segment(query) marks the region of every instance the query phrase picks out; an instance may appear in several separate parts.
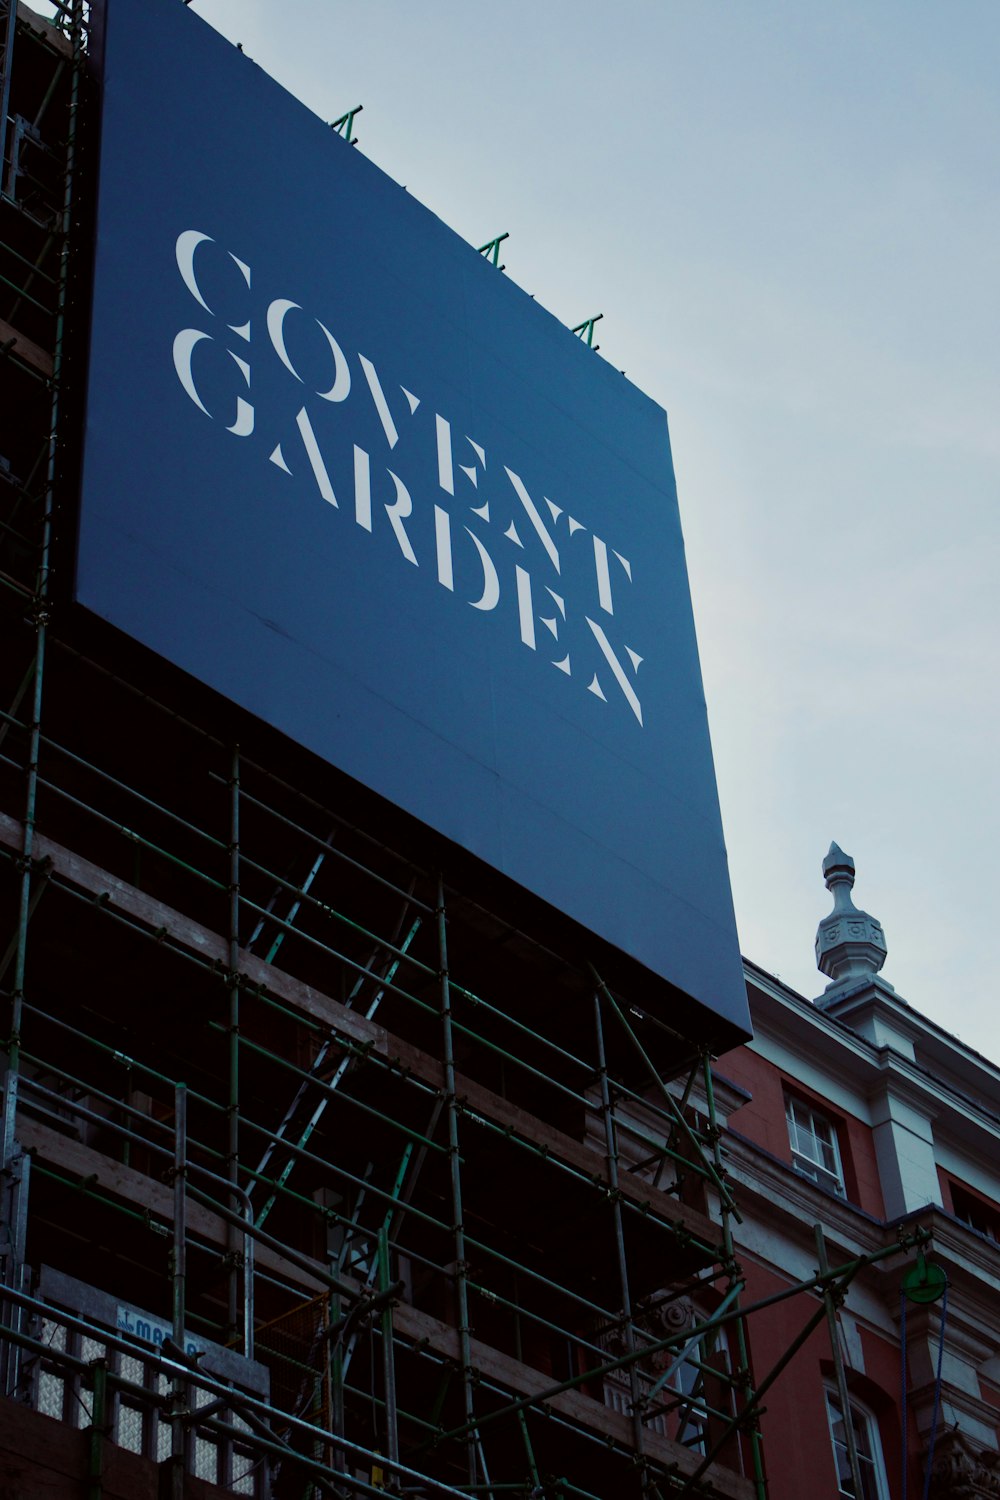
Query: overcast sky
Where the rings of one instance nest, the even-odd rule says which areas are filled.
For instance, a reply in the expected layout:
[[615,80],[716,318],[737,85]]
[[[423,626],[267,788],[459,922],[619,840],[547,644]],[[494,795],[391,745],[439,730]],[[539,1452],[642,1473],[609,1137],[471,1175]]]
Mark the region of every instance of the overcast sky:
[[506,273],[569,325],[600,312],[599,352],[668,410],[742,951],[810,998],[824,987],[811,953],[816,923],[830,908],[819,865],[832,838],[857,859],[856,902],[884,922],[890,954],[883,974],[909,1002],[999,1061],[1000,1017],[993,962],[1000,863],[997,654],[1000,631],[1000,4],[995,0],[795,0],[531,0],[492,5],[452,0],[194,0],[193,8],[327,121],[360,103],[359,148],[474,245],[507,230]]

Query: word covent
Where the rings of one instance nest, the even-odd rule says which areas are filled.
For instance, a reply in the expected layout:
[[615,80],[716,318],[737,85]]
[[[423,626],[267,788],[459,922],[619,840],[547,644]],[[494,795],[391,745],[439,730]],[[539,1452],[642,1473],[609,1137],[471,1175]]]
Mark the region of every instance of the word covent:
[[[557,588],[543,584],[552,614],[539,612],[531,574],[515,559],[513,571],[521,643],[533,651],[540,649],[536,626],[543,626],[563,654],[548,659],[559,671],[583,681],[598,662],[586,689],[602,701],[610,701],[600,678],[614,684],[640,727],[644,720],[635,680],[643,658],[628,645],[616,650],[605,628],[615,613],[615,600],[621,588],[632,585],[632,563],[551,500],[543,496],[544,514],[519,475],[504,465],[505,499],[518,512],[501,534],[514,547],[527,552],[516,522],[519,515],[527,537],[543,550],[556,581],[562,584],[562,548],[588,546],[593,558],[586,570],[599,619],[582,612],[599,657],[591,650],[586,671],[575,671],[566,640],[568,621],[566,598]],[[224,430],[238,438],[249,438],[255,431],[255,410],[251,399],[250,322],[225,324],[209,304],[198,276],[205,256],[222,256],[235,266],[250,289],[251,267],[201,230],[186,229],[175,240],[176,263],[185,287],[217,331],[187,326],[173,340],[173,364],[186,395],[209,419],[225,421],[211,406],[219,404],[207,391],[211,364],[198,349],[206,343],[222,344],[236,372],[235,414]],[[435,501],[433,508],[434,552],[437,583],[456,596],[456,548],[471,546],[478,565],[475,576],[479,596],[463,600],[475,610],[494,611],[501,599],[501,573],[480,534],[490,523],[490,502],[479,482],[487,467],[487,451],[468,436],[460,453],[470,463],[457,462],[452,426],[445,416],[435,413],[436,482],[443,494],[455,497],[457,483],[471,487],[469,510],[477,529],[463,523],[458,534],[450,512]],[[352,478],[354,523],[372,533],[378,512],[383,510],[402,558],[415,567],[421,564],[413,545],[413,500],[403,480],[386,464],[392,499],[378,506],[373,504],[372,455],[354,444]],[[268,304],[265,321],[270,348],[294,379],[305,385],[286,345],[286,321],[292,315],[306,316],[330,355],[330,384],[310,392],[311,402],[346,403],[356,385],[350,362],[329,328],[291,299],[277,297]],[[294,419],[294,429],[270,452],[270,462],[291,476],[306,462],[321,498],[333,509],[342,509],[307,406],[303,403]],[[391,453],[402,440],[378,371],[369,358],[358,352],[356,362]],[[424,424],[428,418],[415,416],[422,402],[406,386],[399,386],[406,403],[405,417]],[[379,472],[376,487],[385,481]]]

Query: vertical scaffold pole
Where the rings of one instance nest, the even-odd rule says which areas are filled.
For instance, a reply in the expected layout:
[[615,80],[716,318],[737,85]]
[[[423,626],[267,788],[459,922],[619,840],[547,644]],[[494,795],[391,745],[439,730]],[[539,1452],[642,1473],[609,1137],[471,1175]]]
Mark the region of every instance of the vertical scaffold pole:
[[394,1334],[392,1304],[389,1294],[391,1283],[389,1260],[389,1237],[385,1225],[378,1230],[378,1286],[383,1298],[381,1320],[387,1457],[392,1462],[399,1462],[398,1422],[394,1350]]
[[[32,866],[37,799],[43,674],[46,638],[46,620],[39,597],[36,601],[36,649],[30,725],[16,943],[3,1107],[0,1173],[0,1253],[3,1259],[2,1284],[23,1291],[27,1214],[28,1170],[31,1160],[21,1153],[16,1134],[24,1009],[28,926],[32,905]],[[20,1380],[21,1352],[13,1341],[4,1347],[0,1373],[0,1394],[14,1398]],[[24,1309],[16,1302],[4,1311],[15,1333],[21,1328]]]
[[473,1399],[470,1327],[468,1304],[466,1248],[463,1217],[458,1124],[458,1106],[455,1083],[453,1020],[447,949],[446,915],[443,880],[439,875],[436,913],[438,934],[443,1056],[447,1118],[455,1261],[455,1284],[466,1425],[468,1429],[466,1439],[469,1482],[474,1487],[479,1480],[475,1438],[476,1422]]
[[36,622],[36,645],[26,777],[25,808],[20,876],[17,942],[15,955],[3,1128],[3,1168],[7,1170],[15,1151],[15,1133],[27,949],[27,936],[32,894],[32,864],[37,803],[41,716],[47,619],[39,610]]
[[[233,748],[229,780],[230,798],[228,953],[228,1057],[229,1091],[227,1111],[227,1142],[226,1161],[227,1179],[237,1188],[239,1177],[239,1055],[240,988],[238,980],[239,952],[240,856],[240,754],[238,745]],[[244,1296],[243,1325],[240,1329],[239,1276],[242,1262],[243,1277],[251,1275],[243,1257],[240,1231],[231,1220],[227,1233],[228,1338],[235,1339],[242,1335],[245,1353],[249,1354],[252,1330],[247,1327],[250,1296]],[[230,1199],[230,1207],[240,1214],[244,1205],[235,1191]]]
[[[344,1372],[341,1340],[327,1337],[323,1342],[327,1352],[327,1370],[330,1393],[330,1428],[333,1435],[342,1437],[345,1431]],[[342,1304],[340,1296],[331,1291],[328,1295],[326,1318],[328,1330],[338,1324],[342,1316]],[[331,1465],[335,1471],[342,1469],[346,1461],[343,1450],[334,1445],[331,1456]]]
[[187,1097],[186,1087],[182,1082],[175,1085],[173,1188],[174,1221],[173,1228],[172,1305],[172,1334],[175,1345],[183,1350],[186,1315],[186,1247]]
[[[600,994],[596,989],[593,995],[596,1045],[598,1062],[598,1078],[605,1135],[606,1155],[618,1268],[619,1290],[624,1328],[625,1353],[632,1355],[635,1348],[633,1317],[619,1186],[617,1138],[608,1072]],[[627,1367],[630,1390],[630,1401],[635,1451],[645,1487],[644,1437],[640,1381],[636,1361],[631,1359]]]
[[103,1482],[104,1454],[108,1432],[109,1395],[108,1386],[108,1364],[106,1359],[97,1359],[91,1364],[93,1387],[91,1422],[88,1435],[87,1500],[103,1500],[105,1490]]
[[11,75],[16,26],[17,0],[0,0],[0,184],[5,178],[7,127],[9,110]]
[[819,1274],[822,1279],[822,1293],[829,1333],[848,1459],[855,1495],[862,1496],[865,1492],[862,1480],[851,1414],[850,1399],[842,1355],[837,1320],[837,1308],[844,1291],[835,1292],[828,1279],[829,1265],[822,1225],[817,1223],[814,1228]]
[[[0,1134],[0,1172],[10,1192],[3,1194],[1,1231],[5,1248],[3,1278],[7,1285],[19,1287],[23,1276],[24,1236],[27,1208],[27,1179],[17,1160],[16,1126],[25,983],[27,934],[32,905],[32,868],[38,788],[38,773],[53,519],[55,496],[68,286],[68,260],[73,201],[76,145],[83,49],[83,0],[73,0],[70,34],[73,59],[60,226],[60,257],[57,290],[49,435],[46,452],[46,474],[41,535],[33,605],[36,640],[26,776],[25,807],[11,1019]],[[11,61],[17,10],[14,0],[0,0],[0,12],[4,22],[0,109],[0,135],[6,136]],[[19,1372],[19,1355],[12,1344],[9,1365],[4,1371],[4,1389],[13,1395]],[[13,1327],[20,1328],[23,1312],[16,1306],[10,1314]]]
[[[708,1117],[708,1133],[710,1140],[715,1179],[722,1182],[725,1169],[721,1146],[721,1133],[717,1120],[710,1052],[706,1050],[702,1056],[702,1068]],[[720,1195],[720,1211],[723,1239],[723,1250],[728,1276],[728,1294],[736,1291],[741,1278],[735,1255],[730,1204],[724,1195]],[[748,1432],[752,1472],[757,1500],[766,1500],[767,1493],[759,1421],[755,1408]],[[749,1352],[745,1319],[741,1314],[735,1320],[738,1368],[741,1383],[740,1394],[748,1406],[752,1399],[752,1387]]]
[[[183,1351],[185,1347],[186,1297],[186,1258],[187,1090],[183,1082],[175,1086],[173,1189],[172,1338],[177,1349]],[[171,1430],[171,1500],[183,1500],[186,1438],[184,1427],[180,1417],[186,1403],[186,1383],[183,1375],[179,1372],[173,1382],[171,1405],[173,1418]]]

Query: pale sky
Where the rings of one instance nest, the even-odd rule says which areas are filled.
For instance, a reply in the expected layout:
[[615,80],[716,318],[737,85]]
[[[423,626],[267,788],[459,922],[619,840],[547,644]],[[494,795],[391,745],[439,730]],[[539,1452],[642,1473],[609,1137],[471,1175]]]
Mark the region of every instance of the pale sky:
[[619,0],[508,0],[502,5],[442,0],[194,0],[193,8],[327,121],[362,103],[358,148],[476,246],[504,230],[506,273],[570,326],[600,312],[599,352],[668,410],[742,952],[811,998],[824,988],[811,952],[817,921],[831,908],[819,867],[832,838],[858,861],[857,903],[883,921],[890,953],[883,974],[912,1005],[1000,1061],[1000,1011],[991,958],[1000,870],[997,667],[1000,632],[1000,5],[994,0]]

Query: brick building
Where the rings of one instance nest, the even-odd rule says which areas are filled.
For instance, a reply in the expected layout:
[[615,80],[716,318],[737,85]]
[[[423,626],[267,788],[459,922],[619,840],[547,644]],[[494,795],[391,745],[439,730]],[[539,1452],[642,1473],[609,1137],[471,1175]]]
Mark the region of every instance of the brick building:
[[[836,1314],[839,1347],[862,1468],[862,1494],[880,1499],[902,1496],[904,1455],[910,1496],[923,1493],[927,1454],[933,1448],[932,1495],[992,1495],[996,1481],[1000,1326],[997,1320],[1000,1070],[912,1007],[879,973],[887,951],[880,924],[852,906],[853,862],[833,845],[823,867],[836,906],[817,931],[817,958],[830,983],[813,1002],[747,963],[755,1040],[718,1060],[727,1162],[744,1219],[735,1232],[751,1302],[813,1276],[824,1253],[830,1265],[858,1264]],[[835,1494],[833,1445],[844,1494],[851,1494],[842,1424],[842,1404],[828,1328],[820,1324],[768,1396],[763,1424],[771,1495]],[[804,1301],[792,1298],[756,1315],[752,1322],[754,1359],[767,1369],[802,1331]],[[905,1270],[895,1258],[864,1265],[904,1230],[926,1229],[931,1302],[901,1300]],[[905,1320],[906,1386],[900,1360]]]
[[754,1040],[716,1059],[666,983],[626,968],[608,979],[609,945],[556,920],[543,926],[454,848],[252,716],[75,607],[70,596],[86,329],[96,118],[84,0],[58,4],[56,25],[7,0],[0,7],[3,148],[0,247],[0,979],[4,1068],[0,1250],[0,1492],[10,1499],[250,1495],[262,1500],[379,1493],[598,1500],[682,1494],[743,1500],[903,1499],[921,1491],[930,1453],[935,1495],[996,1494],[997,1070],[909,1007],[880,976],[885,937],[849,899],[854,866],[835,848],[825,864],[835,910],[821,925],[817,956],[831,986],[811,1002],[747,963]]

